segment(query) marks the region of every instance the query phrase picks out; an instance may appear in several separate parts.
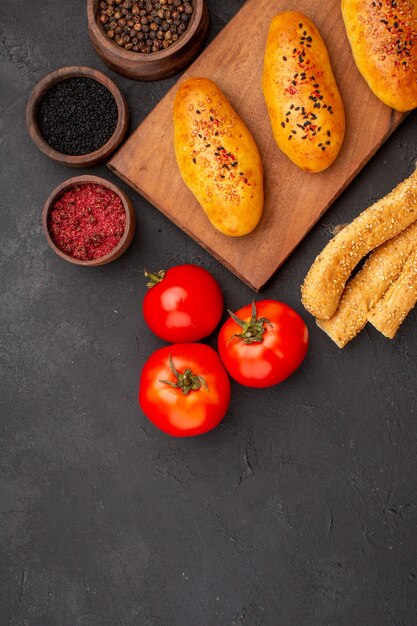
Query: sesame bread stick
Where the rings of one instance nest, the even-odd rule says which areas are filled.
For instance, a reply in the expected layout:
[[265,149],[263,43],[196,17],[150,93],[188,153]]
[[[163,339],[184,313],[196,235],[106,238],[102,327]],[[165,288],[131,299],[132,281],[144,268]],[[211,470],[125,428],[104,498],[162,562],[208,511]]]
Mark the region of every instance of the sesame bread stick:
[[399,277],[372,311],[368,314],[368,319],[371,324],[384,335],[388,338],[393,339],[402,323],[417,301],[417,249],[415,249],[408,259]]
[[309,271],[302,287],[302,301],[307,311],[319,319],[330,319],[336,311],[346,283],[352,271],[361,259],[368,253],[405,229],[417,219],[417,172],[414,172],[410,177],[401,183],[389,194],[364,211],[354,220],[332,239],[315,261]]
[[337,310],[333,317],[329,320],[317,320],[317,324],[336,344],[341,349],[362,330],[368,321],[368,314],[375,306],[398,277],[403,269],[406,262],[411,253],[417,249],[417,220],[405,230],[376,249],[369,257],[363,267],[356,276],[349,280],[344,291]]

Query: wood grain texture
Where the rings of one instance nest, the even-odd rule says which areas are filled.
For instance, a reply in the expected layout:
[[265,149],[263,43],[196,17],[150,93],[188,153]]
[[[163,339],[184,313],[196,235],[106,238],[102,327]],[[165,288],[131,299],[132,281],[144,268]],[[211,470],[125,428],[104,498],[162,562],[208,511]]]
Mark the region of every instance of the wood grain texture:
[[[403,119],[404,115],[391,110],[374,96],[356,68],[345,33],[339,0],[329,0],[325,3],[314,0],[299,0],[289,3],[283,0],[248,0],[239,12],[185,73],[180,81],[189,76],[204,76],[217,82],[252,133],[260,149],[265,169],[265,206],[263,216],[256,230],[243,238],[232,239],[219,233],[213,228],[192,194],[182,182],[174,155],[172,109],[177,85],[172,88],[111,160],[109,167],[238,276],[256,291],[260,290],[317,221]],[[290,9],[302,11],[315,22],[328,48],[335,76],[345,105],[347,126],[345,142],[335,163],[325,172],[314,174],[302,172],[279,150],[274,140],[262,92],[261,80],[265,44],[270,21],[277,12]]]

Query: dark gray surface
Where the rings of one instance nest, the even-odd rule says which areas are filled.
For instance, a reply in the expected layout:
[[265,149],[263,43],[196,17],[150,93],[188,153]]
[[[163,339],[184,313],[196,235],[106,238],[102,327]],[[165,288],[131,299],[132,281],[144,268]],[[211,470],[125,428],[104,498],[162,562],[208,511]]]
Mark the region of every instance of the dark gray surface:
[[[41,230],[41,207],[52,188],[75,172],[51,162],[32,145],[24,125],[24,106],[34,83],[51,70],[67,64],[86,64],[112,75],[127,95],[134,128],[174,81],[140,84],[111,74],[97,58],[88,40],[83,0],[0,0],[0,59],[3,73],[0,94],[1,233],[0,350],[1,383],[0,480],[0,624],[58,626],[126,625],[161,626],[413,626],[417,623],[416,364],[417,316],[413,311],[393,343],[370,328],[342,352],[317,329],[300,305],[299,286],[312,260],[329,238],[329,225],[346,222],[412,172],[416,158],[416,117],[413,113],[373,159],[275,277],[263,295],[286,301],[305,317],[311,332],[311,348],[305,364],[290,380],[275,388],[259,392],[234,385],[230,410],[222,425],[206,437],[185,441],[169,439],[147,422],[136,405],[138,373],[149,352],[162,345],[146,328],[140,309],[145,289],[142,267],[158,269],[182,262],[198,262],[213,272],[223,287],[228,306],[235,309],[251,300],[252,292],[130,189],[138,219],[137,235],[130,250],[114,265],[88,270],[63,262],[48,249]],[[213,33],[219,30],[243,3],[236,0],[210,0]],[[118,182],[104,166],[93,171]]]

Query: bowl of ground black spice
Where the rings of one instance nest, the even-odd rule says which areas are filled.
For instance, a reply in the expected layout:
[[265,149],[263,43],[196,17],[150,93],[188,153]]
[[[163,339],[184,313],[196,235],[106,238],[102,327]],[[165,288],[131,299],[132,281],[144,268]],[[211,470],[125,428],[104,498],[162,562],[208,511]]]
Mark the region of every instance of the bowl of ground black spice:
[[48,156],[58,162],[74,167],[84,167],[96,165],[107,160],[120,144],[125,136],[128,124],[128,110],[126,100],[114,82],[99,71],[84,67],[64,67],[49,74],[36,85],[30,97],[26,111],[26,120],[29,133],[35,144]]
[[135,228],[135,212],[129,199],[119,187],[100,177],[87,175],[72,178],[59,185],[49,196],[44,206],[42,219],[44,232],[49,245],[58,256],[74,264],[85,266],[98,266],[110,263],[126,251],[133,239]]
[[97,53],[111,69],[127,77],[139,80],[157,80],[174,75],[191,63],[201,51],[207,37],[209,25],[209,14],[205,0],[87,0],[87,12],[90,37]]

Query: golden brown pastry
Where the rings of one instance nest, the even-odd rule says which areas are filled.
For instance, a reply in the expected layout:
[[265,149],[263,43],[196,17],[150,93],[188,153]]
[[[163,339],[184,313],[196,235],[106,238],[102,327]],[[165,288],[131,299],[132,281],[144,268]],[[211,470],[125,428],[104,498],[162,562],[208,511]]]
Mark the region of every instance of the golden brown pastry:
[[342,12],[347,34],[357,67],[375,95],[387,105],[399,111],[407,111],[417,107],[417,2],[410,0],[342,0]]
[[177,162],[183,179],[195,196],[215,228],[228,236],[241,236],[253,231],[261,218],[264,200],[263,185],[263,169],[260,155],[253,137],[222,92],[213,81],[203,78],[190,78],[181,85],[176,96],[174,106],[174,143]]
[[355,277],[349,280],[344,291],[337,310],[330,320],[317,320],[318,325],[341,349],[364,328],[368,320],[368,315],[401,273],[408,258],[413,250],[417,250],[417,220],[404,231],[375,250]]
[[393,339],[400,326],[417,301],[417,248],[410,255],[399,277],[376,306],[369,314],[368,319],[370,323],[388,338]]
[[353,270],[361,259],[371,251],[399,233],[417,220],[417,170],[410,177],[401,183],[389,194],[364,211],[330,241],[323,251],[316,259],[309,271],[302,287],[302,300],[306,309],[318,319],[330,319],[336,311],[346,283]]
[[329,167],[337,157],[343,141],[345,132],[345,117],[343,104],[335,81],[326,47],[315,25],[304,14],[289,10],[274,17],[270,26],[265,53],[263,77],[263,91],[276,141],[281,150],[301,169],[310,172],[319,172]]

